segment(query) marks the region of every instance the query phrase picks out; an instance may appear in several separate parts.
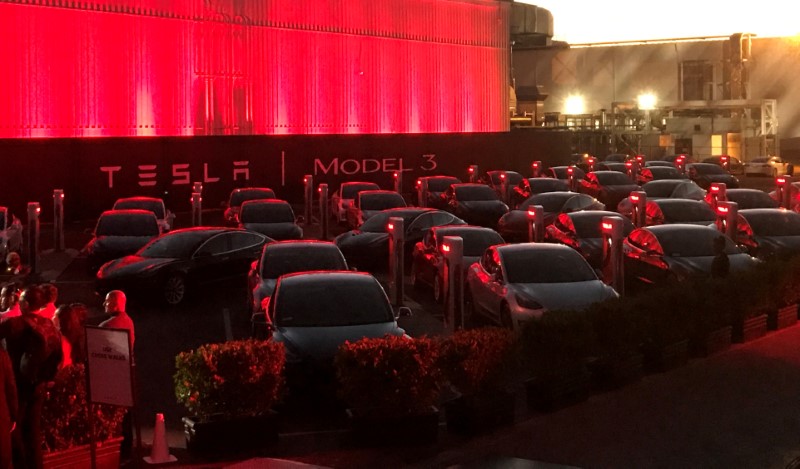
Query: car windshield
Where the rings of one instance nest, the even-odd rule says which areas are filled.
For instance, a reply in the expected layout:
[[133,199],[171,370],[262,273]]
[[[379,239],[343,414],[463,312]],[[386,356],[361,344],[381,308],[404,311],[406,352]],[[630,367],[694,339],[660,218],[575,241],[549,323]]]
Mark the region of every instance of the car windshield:
[[542,206],[544,211],[548,213],[554,213],[559,212],[566,202],[573,197],[579,196],[575,193],[553,192],[555,193],[545,193],[534,196],[528,199],[520,205],[519,210],[526,210],[531,206],[538,205]]
[[380,194],[362,194],[360,198],[361,209],[364,210],[377,210],[376,211],[405,206],[405,202],[402,196],[396,193],[382,193]]
[[116,202],[113,207],[114,210],[131,209],[137,209],[146,210],[154,213],[157,219],[165,219],[165,212],[163,202],[159,200],[135,199],[130,199],[128,200],[121,200]]
[[471,186],[456,186],[456,199],[461,202],[478,201],[488,201],[499,200],[498,196],[490,187],[483,185],[475,185]]
[[146,237],[157,236],[159,233],[159,228],[155,218],[151,213],[141,214],[121,214],[103,215],[99,220],[95,232],[95,236],[123,236]]
[[633,184],[630,178],[625,174],[620,172],[614,171],[610,171],[608,172],[599,172],[595,173],[599,183],[602,185],[629,185]]
[[[723,235],[712,228],[707,229],[687,230],[673,230],[658,232],[657,237],[665,255],[673,257],[692,257],[715,256],[714,243],[714,239]],[[730,255],[733,254],[739,254],[740,252],[729,238],[725,238],[726,242],[725,253]]]
[[386,212],[388,211],[379,212],[364,222],[358,229],[363,232],[382,233],[386,233],[386,226],[388,223],[390,217],[399,217],[404,219],[404,227],[408,227],[411,222],[424,211],[416,210],[410,211],[400,210],[394,210]]
[[720,166],[713,164],[697,164],[693,166],[698,174],[708,175],[721,174],[727,174],[725,170]]
[[275,279],[282,275],[297,272],[324,270],[346,270],[347,266],[339,250],[333,246],[305,246],[297,244],[290,247],[285,247],[280,245],[268,246],[261,261],[260,277],[267,279]]
[[230,203],[230,207],[240,207],[244,201],[251,200],[275,198],[275,193],[270,189],[248,189],[244,190],[239,190],[235,191],[231,194]]
[[456,184],[462,182],[456,178],[431,178],[427,180],[428,190],[430,192],[445,192],[452,184]]
[[295,220],[293,211],[289,204],[275,203],[249,203],[243,205],[240,217],[242,223],[294,223]]
[[437,241],[437,245],[441,245],[442,241],[445,236],[460,236],[463,240],[463,256],[478,257],[482,255],[488,247],[504,243],[503,238],[496,232],[489,230],[463,229],[449,229],[445,231],[437,230],[436,235]]
[[642,186],[642,188],[649,198],[654,197],[666,198],[670,197],[677,186],[681,184],[685,184],[687,182],[679,181],[675,182],[671,181],[657,181],[648,183]]
[[758,208],[779,208],[779,203],[763,191],[757,190],[751,190],[753,191],[734,192],[729,190],[726,196],[728,201],[737,202],[739,210]]
[[188,259],[201,243],[217,232],[199,231],[187,231],[183,232],[176,232],[161,236],[150,242],[139,251],[138,255],[147,258],[167,258]]
[[384,292],[376,280],[343,281],[338,275],[331,278],[317,278],[307,281],[300,281],[287,288],[281,285],[276,295],[275,314],[275,322],[277,327],[328,327],[361,325],[392,322],[394,318],[392,310]]
[[376,190],[380,189],[378,185],[373,183],[362,183],[358,184],[347,184],[342,187],[341,199],[354,199],[358,192],[365,190]]
[[746,219],[752,229],[754,234],[758,236],[800,236],[800,215],[790,212],[783,211],[776,213],[769,213],[747,214]]
[[658,204],[666,220],[670,222],[686,222],[690,223],[701,222],[708,222],[709,224],[715,221],[716,215],[709,205],[704,202],[697,201],[696,203],[684,203],[679,203],[660,203]]
[[[610,215],[604,214],[599,214],[592,216],[572,216],[571,218],[578,238],[584,239],[597,238],[601,238],[602,235],[601,230],[602,218]],[[623,221],[623,235],[626,236],[634,229],[634,225],[628,218],[620,217]]]
[[589,281],[597,279],[595,272],[578,252],[571,249],[516,249],[509,252],[503,252],[503,261],[505,265],[507,279],[509,283],[564,283]]

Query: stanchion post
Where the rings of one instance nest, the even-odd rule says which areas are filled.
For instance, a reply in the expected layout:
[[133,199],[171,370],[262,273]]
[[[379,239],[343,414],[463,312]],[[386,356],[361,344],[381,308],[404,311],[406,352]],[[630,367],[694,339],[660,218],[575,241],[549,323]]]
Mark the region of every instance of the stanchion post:
[[730,172],[730,157],[727,155],[721,155],[720,157],[720,161],[721,165],[726,172]]
[[638,176],[639,170],[639,163],[635,160],[630,160],[625,163],[627,170],[629,178],[635,183],[637,183]]
[[474,183],[477,181],[479,170],[478,165],[470,165],[468,168],[468,178],[470,183]]
[[623,222],[622,218],[615,216],[607,216],[602,218],[601,226],[603,249],[603,271],[605,283],[610,284],[620,295],[624,295],[624,260],[622,247],[623,233]]
[[404,219],[400,217],[390,217],[387,226],[387,232],[389,235],[389,275],[393,304],[398,307],[403,306],[404,286]]
[[400,171],[395,171],[393,174],[393,179],[394,191],[402,195],[403,185],[403,179],[402,172]]
[[776,177],[776,192],[777,200],[781,207],[788,209],[791,209],[792,177],[788,175]]
[[529,206],[527,213],[528,221],[528,242],[536,242],[540,243],[544,241],[544,210],[542,205]]
[[569,190],[575,192],[577,191],[577,181],[574,173],[575,167],[571,166],[567,168],[567,175]]
[[310,226],[312,223],[313,191],[313,175],[305,175],[303,180],[304,184],[304,214],[305,222],[306,226]]
[[27,261],[33,274],[39,273],[40,269],[39,261],[40,247],[40,221],[39,219],[41,210],[39,202],[28,202],[27,207]]
[[427,208],[428,196],[428,182],[427,178],[421,178],[417,180],[416,186],[418,206],[423,208]]
[[505,171],[500,173],[500,183],[501,199],[504,203],[508,203],[509,198],[508,195],[508,179],[507,175]]
[[589,173],[595,171],[596,159],[597,158],[592,157],[588,157],[586,161]]
[[192,213],[192,226],[202,226],[202,196],[200,192],[193,192],[190,199],[191,203]]
[[682,173],[686,173],[686,156],[684,155],[679,155],[675,160],[674,165],[675,163],[676,168]]
[[532,177],[536,178],[541,176],[542,166],[542,162],[538,160],[532,162]]
[[718,230],[724,233],[736,243],[738,244],[737,236],[738,226],[738,203],[726,201],[723,201],[718,204],[717,210],[716,208],[717,218],[716,224]]
[[328,184],[324,183],[320,184],[318,189],[319,193],[319,206],[320,214],[321,236],[321,240],[328,240],[329,210],[328,199]]
[[720,202],[727,201],[727,191],[725,183],[711,183],[709,188],[708,197],[708,203],[715,212]]
[[194,193],[196,192],[202,194],[203,188],[203,186],[202,182],[193,182],[192,191]]
[[53,194],[54,212],[54,250],[57,252],[62,252],[65,250],[64,229],[64,191],[61,189],[55,189]]
[[444,281],[447,288],[445,292],[446,304],[446,310],[444,318],[446,335],[451,335],[457,330],[464,328],[464,282],[463,259],[463,238],[458,236],[446,236],[443,238],[442,249],[445,260],[444,266],[445,270],[444,275]]
[[632,206],[631,220],[635,226],[639,228],[646,226],[646,214],[647,194],[643,191],[632,191],[629,195],[629,200]]

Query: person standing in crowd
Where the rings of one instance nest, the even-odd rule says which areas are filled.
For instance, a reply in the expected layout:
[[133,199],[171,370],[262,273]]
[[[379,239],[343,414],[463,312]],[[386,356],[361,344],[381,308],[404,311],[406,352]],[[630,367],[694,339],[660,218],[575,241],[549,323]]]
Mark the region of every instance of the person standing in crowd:
[[16,382],[18,403],[18,427],[12,436],[14,452],[14,467],[18,469],[42,467],[42,447],[41,416],[46,390],[46,383],[54,378],[61,360],[61,338],[52,321],[40,317],[35,313],[44,305],[43,294],[39,287],[34,286],[23,289],[19,301],[21,316],[11,318],[0,323],[0,338],[5,340],[6,349],[11,359],[12,367]]
[[12,469],[12,433],[16,427],[18,402],[16,386],[13,369],[9,355],[4,348],[0,347],[0,469]]
[[[126,297],[123,291],[117,290],[113,290],[108,293],[103,304],[105,312],[112,316],[100,324],[101,327],[120,329],[125,329],[129,331],[129,343],[131,355],[131,364],[135,363],[134,354],[134,344],[135,340],[134,329],[134,323],[126,311]],[[122,422],[122,427],[123,439],[120,450],[121,457],[126,458],[130,457],[133,439],[133,419],[129,408],[126,412]]]
[[10,318],[20,316],[21,314],[18,301],[19,299],[19,295],[16,284],[10,283],[4,285],[0,291],[0,321]]
[[41,286],[43,292],[45,304],[43,308],[36,313],[47,319],[52,320],[56,310],[55,302],[57,301],[58,295],[58,289],[53,283],[46,283]]
[[78,363],[85,363],[87,359],[86,345],[85,340],[85,327],[88,316],[88,310],[85,305],[78,303],[74,303],[69,305],[62,305],[57,308],[53,318],[57,329],[61,332],[62,351],[63,355],[62,359],[61,368]]

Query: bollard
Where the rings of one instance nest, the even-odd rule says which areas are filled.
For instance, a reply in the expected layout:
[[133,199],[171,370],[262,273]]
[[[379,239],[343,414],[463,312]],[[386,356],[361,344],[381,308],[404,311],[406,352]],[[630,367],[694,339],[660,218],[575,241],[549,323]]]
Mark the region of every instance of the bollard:
[[711,183],[709,189],[707,196],[708,202],[712,209],[716,211],[718,206],[720,202],[727,201],[727,192],[725,183]]
[[402,185],[403,180],[401,171],[396,171],[393,173],[393,177],[394,191],[402,195],[403,183]]
[[620,295],[624,295],[624,256],[622,247],[623,233],[623,221],[620,217],[612,216],[607,216],[602,218],[601,225],[603,252],[602,269],[605,283],[610,284]]
[[532,166],[532,177],[537,178],[537,177],[541,177],[542,163],[541,161],[537,160],[538,161],[533,161]]
[[328,230],[329,218],[328,213],[329,209],[328,200],[328,184],[324,183],[319,185],[318,191],[319,193],[319,201],[320,217],[321,233],[320,240],[328,240]]
[[575,177],[574,170],[574,166],[571,166],[567,168],[567,175],[569,190],[575,192],[577,191],[577,181]]
[[418,179],[416,184],[417,192],[418,206],[423,208],[427,208],[428,196],[428,182],[426,178]]
[[389,235],[389,276],[393,302],[396,307],[403,306],[404,284],[404,219],[400,217],[390,217],[387,226],[387,232]]
[[62,252],[65,250],[64,229],[64,209],[63,205],[64,201],[64,191],[61,189],[55,189],[53,194],[54,210],[54,250],[57,252]]
[[726,172],[730,172],[730,157],[727,155],[721,155],[720,157],[720,161],[721,165]]
[[504,203],[508,203],[508,180],[507,175],[505,171],[500,173],[500,185],[501,199]]
[[193,183],[192,192],[194,193],[196,192],[202,194],[203,186],[202,182],[195,182]]
[[477,181],[478,175],[479,170],[478,165],[470,165],[468,168],[469,181],[470,183],[474,183]]
[[675,160],[675,165],[676,167],[680,172],[685,174],[686,170],[686,156],[684,155],[679,155]]
[[637,183],[638,176],[639,170],[639,166],[636,160],[628,160],[625,164],[629,178],[635,183]]
[[645,155],[641,154],[637,154],[634,158],[638,165],[639,169],[643,168],[645,165]]
[[778,202],[780,206],[787,209],[791,209],[792,177],[787,175],[776,177],[776,197]]
[[540,243],[544,241],[544,210],[542,205],[534,205],[529,207],[527,212],[528,220],[528,242],[536,242]]
[[304,186],[304,211],[305,225],[309,227],[312,223],[313,191],[313,175],[305,175],[303,180]]
[[202,197],[200,192],[193,192],[190,199],[191,203],[192,217],[192,226],[202,226]]
[[445,332],[447,335],[451,335],[457,330],[464,328],[464,280],[463,257],[463,238],[458,236],[445,236],[443,239],[442,250],[445,260],[444,265],[444,282],[447,287],[445,291],[446,307],[444,318]]
[[590,157],[586,160],[589,173],[590,172],[594,172],[595,170],[596,159],[594,157]]
[[646,226],[646,214],[647,194],[643,191],[632,191],[629,195],[629,199],[632,205],[631,219],[634,225],[639,228]]
[[40,234],[40,221],[39,219],[41,210],[39,202],[29,202],[27,206],[27,260],[32,274],[39,274]]
[[716,211],[717,215],[716,225],[718,230],[724,233],[736,243],[738,244],[737,234],[738,232],[738,204],[734,202],[723,201],[719,203]]

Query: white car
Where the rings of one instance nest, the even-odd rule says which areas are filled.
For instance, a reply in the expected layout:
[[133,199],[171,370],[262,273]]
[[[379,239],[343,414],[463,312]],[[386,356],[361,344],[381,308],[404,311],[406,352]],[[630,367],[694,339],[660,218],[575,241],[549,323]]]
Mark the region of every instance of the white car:
[[473,263],[467,274],[468,291],[465,296],[466,310],[474,318],[482,316],[507,328],[518,330],[526,322],[541,317],[546,311],[561,310],[582,310],[594,303],[617,297],[617,292],[611,287],[602,282],[584,257],[569,246],[546,243],[499,244],[488,248],[479,262]]
[[760,157],[749,161],[744,164],[744,175],[762,175],[772,177],[776,177],[780,175],[786,174],[789,163],[784,161],[779,156],[773,156],[769,157]]

